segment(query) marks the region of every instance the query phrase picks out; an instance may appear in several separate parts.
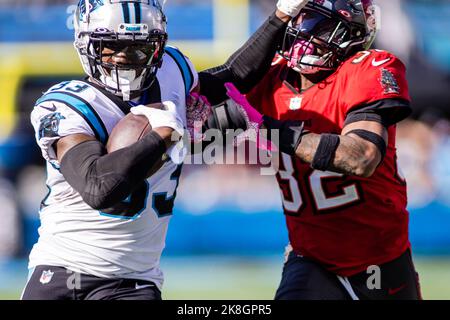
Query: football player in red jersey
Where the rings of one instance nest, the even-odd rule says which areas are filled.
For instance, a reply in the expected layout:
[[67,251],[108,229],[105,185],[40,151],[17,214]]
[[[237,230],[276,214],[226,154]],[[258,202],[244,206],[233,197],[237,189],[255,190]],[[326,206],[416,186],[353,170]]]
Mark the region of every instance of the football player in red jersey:
[[[315,0],[310,2],[291,23],[286,32],[282,49],[265,78],[246,96],[248,103],[231,90],[229,96],[246,109],[250,119],[269,129],[279,129],[279,148],[282,153],[277,179],[282,193],[290,243],[281,283],[275,299],[421,299],[418,278],[411,257],[411,247],[408,236],[408,220],[406,184],[398,170],[396,151],[396,124],[410,115],[410,100],[404,65],[397,57],[385,51],[369,49],[376,35],[375,8],[371,0]],[[260,120],[254,118],[251,105],[264,115]]]

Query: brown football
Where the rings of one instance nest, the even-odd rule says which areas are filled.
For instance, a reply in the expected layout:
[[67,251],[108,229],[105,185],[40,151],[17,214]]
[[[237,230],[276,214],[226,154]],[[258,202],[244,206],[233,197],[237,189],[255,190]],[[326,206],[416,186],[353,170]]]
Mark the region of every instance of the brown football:
[[[108,140],[106,148],[109,153],[125,148],[135,143],[144,137],[148,133],[152,130],[151,126],[146,116],[139,115],[135,115],[130,113],[120,120],[114,128]],[[151,167],[147,176],[148,177],[152,175],[160,169],[164,163],[163,159]],[[158,108],[163,108],[163,104],[152,104],[147,107]]]

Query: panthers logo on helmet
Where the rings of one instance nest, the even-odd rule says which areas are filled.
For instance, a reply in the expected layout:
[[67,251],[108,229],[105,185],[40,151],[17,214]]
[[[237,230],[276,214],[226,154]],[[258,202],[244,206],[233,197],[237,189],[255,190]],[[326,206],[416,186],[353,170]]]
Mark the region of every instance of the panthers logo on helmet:
[[[89,12],[93,12],[94,11],[100,7],[104,5],[104,4],[103,0],[89,0]],[[80,20],[83,19],[87,11],[86,8],[86,0],[80,0],[79,5],[79,11],[80,17],[79,15]]]

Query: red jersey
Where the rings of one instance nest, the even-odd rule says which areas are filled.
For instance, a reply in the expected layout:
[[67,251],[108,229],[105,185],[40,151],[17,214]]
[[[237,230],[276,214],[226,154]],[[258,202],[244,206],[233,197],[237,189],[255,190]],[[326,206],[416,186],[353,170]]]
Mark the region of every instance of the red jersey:
[[[397,172],[396,141],[396,128],[394,124],[388,128],[389,140],[386,157],[370,179],[316,170],[298,158],[283,154],[280,161],[280,167],[277,177],[282,194],[290,242],[295,252],[318,261],[334,273],[344,276],[350,276],[367,270],[369,265],[379,265],[397,258],[409,248],[407,199],[406,184]],[[250,103],[262,113],[280,120],[301,120],[305,122],[305,128],[311,132],[340,134],[350,113],[362,109],[381,108],[390,114],[409,114],[409,97],[404,64],[397,58],[386,51],[372,50],[359,53],[342,64],[335,73],[322,82],[299,94],[299,84],[290,86],[283,81],[289,69],[284,59],[276,60],[267,75],[247,96]]]

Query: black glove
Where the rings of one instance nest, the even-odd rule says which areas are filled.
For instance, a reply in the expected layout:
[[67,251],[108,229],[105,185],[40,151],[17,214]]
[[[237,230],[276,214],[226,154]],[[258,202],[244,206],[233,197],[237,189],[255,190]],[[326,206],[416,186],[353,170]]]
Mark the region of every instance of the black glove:
[[222,103],[212,107],[212,112],[205,124],[205,130],[210,129],[217,129],[221,131],[225,135],[227,129],[237,130],[238,129],[247,130],[249,127],[248,123],[248,119],[242,109],[234,100],[228,99]]
[[281,152],[294,156],[301,142],[303,136],[308,132],[304,130],[304,122],[300,121],[290,120],[283,121],[281,120],[277,120],[267,116],[263,116],[263,123],[264,127],[268,130],[268,139],[273,142],[275,132],[272,130],[278,130],[279,142],[279,148]]

